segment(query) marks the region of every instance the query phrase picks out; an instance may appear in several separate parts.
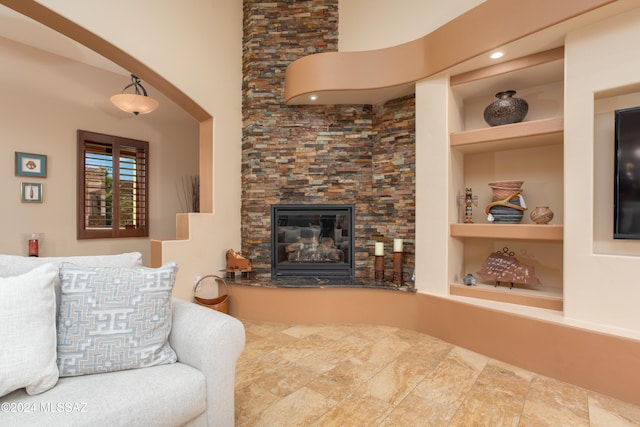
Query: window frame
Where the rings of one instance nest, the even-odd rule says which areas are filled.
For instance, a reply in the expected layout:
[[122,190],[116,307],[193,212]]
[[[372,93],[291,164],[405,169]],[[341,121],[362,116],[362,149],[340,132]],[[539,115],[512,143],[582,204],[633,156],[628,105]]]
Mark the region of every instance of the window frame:
[[[149,142],[82,130],[77,130],[77,137],[77,239],[120,238],[149,237],[149,181],[150,162],[149,151]],[[106,151],[111,150],[113,171],[112,176],[112,219],[110,228],[88,228],[86,220],[87,211],[86,168],[86,156],[89,144],[109,146]],[[120,187],[121,176],[120,171],[121,147],[128,147],[135,148],[136,166],[136,198],[135,209],[137,222],[135,227],[120,227]]]

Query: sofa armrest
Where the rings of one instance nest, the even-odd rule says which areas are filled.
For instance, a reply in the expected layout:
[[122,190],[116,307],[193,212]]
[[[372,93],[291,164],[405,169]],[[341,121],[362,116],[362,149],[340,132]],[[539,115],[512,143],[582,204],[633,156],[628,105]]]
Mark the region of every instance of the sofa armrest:
[[245,334],[244,327],[240,321],[230,316],[202,306],[174,298],[173,306],[172,330],[169,338],[170,344],[177,354],[179,362],[184,363],[198,369],[204,373],[206,380],[207,400],[207,417],[209,426],[234,426],[234,414],[235,372],[236,362],[245,345]]

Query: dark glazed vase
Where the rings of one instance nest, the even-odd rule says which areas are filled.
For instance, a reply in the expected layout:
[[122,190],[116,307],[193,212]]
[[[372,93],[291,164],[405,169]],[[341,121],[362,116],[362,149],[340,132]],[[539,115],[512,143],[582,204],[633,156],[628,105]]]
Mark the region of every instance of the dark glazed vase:
[[498,99],[485,108],[484,113],[484,120],[491,126],[496,126],[520,122],[524,119],[528,111],[528,104],[524,99],[512,97],[517,93],[513,90],[509,90],[507,91],[500,92],[495,95]]

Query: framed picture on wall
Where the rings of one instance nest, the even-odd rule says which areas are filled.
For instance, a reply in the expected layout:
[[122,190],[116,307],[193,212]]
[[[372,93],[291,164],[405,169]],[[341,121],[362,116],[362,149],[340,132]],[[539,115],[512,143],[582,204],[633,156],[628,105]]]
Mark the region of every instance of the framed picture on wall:
[[25,176],[46,178],[47,174],[47,155],[42,155],[27,153],[15,152],[15,176]]
[[42,183],[21,183],[21,201],[24,203],[43,203],[43,198]]

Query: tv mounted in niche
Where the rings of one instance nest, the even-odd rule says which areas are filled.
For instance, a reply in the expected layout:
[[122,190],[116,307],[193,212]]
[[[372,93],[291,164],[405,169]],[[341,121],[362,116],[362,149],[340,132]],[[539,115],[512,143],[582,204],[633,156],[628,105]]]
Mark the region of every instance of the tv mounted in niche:
[[640,106],[615,111],[615,155],[614,178],[614,239],[640,239]]

